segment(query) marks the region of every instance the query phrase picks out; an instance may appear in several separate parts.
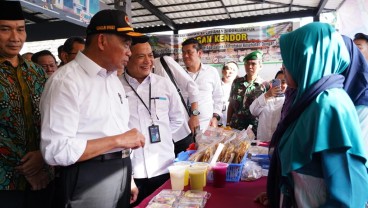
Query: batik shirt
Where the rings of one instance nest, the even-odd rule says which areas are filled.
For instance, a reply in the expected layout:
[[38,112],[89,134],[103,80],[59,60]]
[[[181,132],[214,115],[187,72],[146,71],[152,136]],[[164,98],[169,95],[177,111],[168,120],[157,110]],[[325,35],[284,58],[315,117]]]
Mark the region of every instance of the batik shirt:
[[246,76],[235,79],[232,85],[229,99],[231,106],[228,107],[233,109],[233,114],[230,121],[230,126],[235,129],[242,130],[246,128],[250,125],[254,125],[252,129],[256,135],[256,130],[258,125],[258,121],[256,117],[251,114],[249,108],[253,101],[264,92],[268,91],[266,90],[267,84],[258,76],[254,81],[250,83],[246,81]]
[[20,164],[20,160],[27,152],[39,150],[40,140],[40,114],[38,106],[43,87],[46,80],[44,71],[40,66],[36,66],[33,62],[26,61],[19,56],[19,63],[18,67],[14,67],[7,61],[0,56],[0,157],[0,190],[25,190],[27,182],[24,176],[16,172],[14,168]]

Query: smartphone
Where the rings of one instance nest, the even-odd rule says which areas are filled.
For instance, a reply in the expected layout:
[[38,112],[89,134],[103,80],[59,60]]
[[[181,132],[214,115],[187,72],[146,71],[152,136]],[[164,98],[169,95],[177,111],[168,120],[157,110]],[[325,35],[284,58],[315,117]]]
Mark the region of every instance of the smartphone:
[[[271,81],[271,85],[272,89],[274,87],[280,87],[281,85],[281,80],[279,79],[274,79]],[[281,93],[276,96],[277,97],[284,97],[285,96],[284,93]]]
[[275,79],[271,80],[271,86],[272,88],[275,87],[281,86],[281,80],[279,79]]

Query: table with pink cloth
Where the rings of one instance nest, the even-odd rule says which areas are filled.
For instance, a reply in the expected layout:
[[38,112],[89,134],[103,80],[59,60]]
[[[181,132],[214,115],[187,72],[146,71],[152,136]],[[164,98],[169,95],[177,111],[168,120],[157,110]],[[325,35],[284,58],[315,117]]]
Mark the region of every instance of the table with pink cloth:
[[[215,188],[211,182],[208,182],[204,190],[210,193],[211,195],[206,204],[205,208],[222,208],[225,206],[231,208],[243,207],[252,208],[260,208],[264,206],[254,202],[254,200],[259,193],[267,191],[266,190],[267,177],[263,177],[257,180],[248,182],[227,182],[224,188]],[[145,208],[148,204],[151,199],[155,196],[163,189],[171,189],[170,179],[168,180],[152,194],[142,201],[137,207],[140,208]],[[184,190],[188,190],[191,186],[187,186]]]

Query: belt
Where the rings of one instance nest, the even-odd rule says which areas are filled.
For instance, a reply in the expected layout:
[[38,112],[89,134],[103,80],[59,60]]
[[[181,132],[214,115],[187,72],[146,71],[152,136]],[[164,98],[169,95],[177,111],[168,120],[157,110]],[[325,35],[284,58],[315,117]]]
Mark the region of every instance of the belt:
[[130,156],[130,151],[132,150],[128,149],[126,149],[121,151],[109,153],[101,155],[95,157],[90,159],[91,160],[95,160],[102,161],[116,159],[122,159],[126,158]]

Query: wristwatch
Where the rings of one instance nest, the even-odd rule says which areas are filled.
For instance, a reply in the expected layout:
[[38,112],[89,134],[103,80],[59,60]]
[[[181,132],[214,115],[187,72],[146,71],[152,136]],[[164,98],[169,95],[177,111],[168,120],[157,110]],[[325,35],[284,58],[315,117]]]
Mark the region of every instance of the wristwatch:
[[221,117],[216,113],[213,113],[213,117],[214,117],[219,121]]
[[192,115],[196,116],[200,115],[200,112],[196,109],[192,111],[191,114]]

